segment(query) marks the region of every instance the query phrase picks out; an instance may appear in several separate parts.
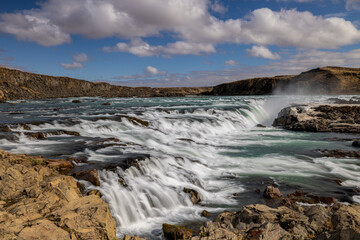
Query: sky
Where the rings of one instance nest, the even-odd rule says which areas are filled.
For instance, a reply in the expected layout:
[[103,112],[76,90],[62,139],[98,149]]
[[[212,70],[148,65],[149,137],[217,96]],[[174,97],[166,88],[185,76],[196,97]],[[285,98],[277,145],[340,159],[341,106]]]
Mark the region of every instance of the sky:
[[256,77],[295,74],[318,67],[335,66],[360,67],[360,0],[169,0],[1,0],[0,11],[0,66],[54,76],[65,76],[92,81],[98,81],[127,86],[172,87],[213,86],[221,83]]

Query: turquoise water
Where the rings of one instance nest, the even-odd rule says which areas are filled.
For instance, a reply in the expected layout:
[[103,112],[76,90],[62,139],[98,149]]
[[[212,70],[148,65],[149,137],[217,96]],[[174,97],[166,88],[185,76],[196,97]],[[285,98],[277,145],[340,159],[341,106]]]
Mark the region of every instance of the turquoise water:
[[[81,158],[88,163],[78,163],[79,168],[95,167],[100,169],[101,187],[94,187],[83,181],[87,190],[98,189],[102,194],[102,198],[108,202],[113,215],[117,223],[118,234],[138,234],[151,238],[161,238],[161,223],[181,224],[207,220],[199,215],[205,209],[211,212],[238,209],[245,204],[263,202],[261,195],[256,193],[255,189],[263,189],[270,184],[278,185],[282,192],[287,193],[298,189],[315,194],[335,197],[340,201],[346,202],[359,201],[356,190],[360,188],[360,163],[358,159],[343,159],[323,158],[317,149],[334,149],[355,150],[351,145],[351,139],[357,137],[350,134],[292,132],[270,127],[281,108],[294,104],[331,102],[327,96],[248,96],[242,97],[135,98],[116,98],[112,99],[92,98],[79,98],[83,103],[73,104],[71,99],[61,99],[14,101],[9,104],[0,104],[0,123],[9,126],[13,132],[0,132],[0,148],[15,153],[24,153],[54,158],[65,158],[70,157]],[[49,132],[62,129],[79,132],[80,136],[48,134],[46,139],[38,140],[27,136],[24,132]],[[135,156],[144,159],[139,165],[139,169],[132,167],[126,170],[113,167]],[[182,191],[184,187],[191,188],[199,192],[202,200],[200,205],[193,205],[186,194]],[[132,121],[124,116],[132,117],[149,122],[148,126]],[[28,123],[31,129],[27,130],[17,123]],[[118,182],[119,178],[124,179],[127,184],[126,188]],[[342,179],[342,185],[335,184],[336,179]],[[336,96],[342,99],[348,99],[352,96]],[[111,106],[103,106],[104,102],[110,102]],[[266,128],[256,126],[262,123]],[[112,170],[106,170],[110,163]],[[121,141],[114,141],[114,137]]]

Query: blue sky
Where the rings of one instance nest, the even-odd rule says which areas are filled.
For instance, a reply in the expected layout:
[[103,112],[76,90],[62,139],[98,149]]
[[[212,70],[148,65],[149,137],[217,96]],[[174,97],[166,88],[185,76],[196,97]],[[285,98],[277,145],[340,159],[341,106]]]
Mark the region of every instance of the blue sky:
[[360,0],[215,0],[30,0],[2,0],[0,11],[0,65],[43,74],[78,78],[93,81],[104,81],[119,85],[164,87],[171,86],[212,86],[220,83],[260,76],[269,76],[287,74],[296,74],[312,68],[332,65],[341,66],[360,67]]

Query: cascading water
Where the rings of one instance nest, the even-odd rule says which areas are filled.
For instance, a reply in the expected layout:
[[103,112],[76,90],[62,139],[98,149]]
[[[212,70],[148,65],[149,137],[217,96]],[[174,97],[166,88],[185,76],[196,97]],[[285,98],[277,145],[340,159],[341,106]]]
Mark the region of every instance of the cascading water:
[[[98,188],[84,181],[87,190],[96,189],[100,191],[104,200],[108,202],[113,216],[117,223],[118,234],[137,234],[150,238],[161,238],[161,223],[192,224],[206,220],[200,213],[205,209],[211,212],[218,212],[231,209],[237,209],[246,204],[260,202],[262,198],[256,194],[254,189],[263,188],[264,184],[275,183],[280,185],[284,191],[301,188],[315,193],[332,195],[343,201],[358,201],[359,197],[349,194],[348,188],[359,187],[360,177],[355,159],[328,160],[316,155],[316,149],[335,148],[349,149],[346,142],[337,142],[325,140],[338,134],[288,132],[270,127],[275,114],[290,103],[286,98],[274,97],[209,97],[185,98],[111,99],[111,106],[102,106],[103,98],[82,98],[83,104],[75,105],[71,103],[72,99],[55,99],[47,101],[30,101],[7,106],[0,106],[0,121],[7,124],[14,132],[0,134],[0,148],[17,153],[25,153],[54,158],[72,157],[85,159],[88,164],[80,163],[78,168],[95,166],[99,169],[101,184]],[[200,193],[201,204],[193,204],[184,188],[192,189]],[[328,97],[299,97],[291,102],[326,102]],[[36,140],[25,133],[38,131],[47,133],[46,139]],[[76,132],[81,136],[65,134],[51,135],[51,132],[60,129]],[[345,179],[342,187],[328,181],[337,178]],[[138,159],[125,168],[124,163],[130,159]],[[12,111],[22,111],[23,115],[12,115]],[[18,124],[26,121],[30,130]],[[256,124],[265,124],[267,128],[257,127]],[[54,114],[53,108],[61,109]]]

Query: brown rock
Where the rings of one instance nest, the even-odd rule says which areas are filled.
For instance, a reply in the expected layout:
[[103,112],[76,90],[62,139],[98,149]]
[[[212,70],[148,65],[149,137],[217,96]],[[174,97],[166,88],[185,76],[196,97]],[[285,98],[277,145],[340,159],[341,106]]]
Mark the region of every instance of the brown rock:
[[80,100],[73,100],[72,103],[82,103],[82,101]]
[[279,189],[272,186],[267,186],[265,190],[264,191],[263,195],[265,198],[272,199],[281,198],[282,196],[282,195]]
[[170,239],[168,240],[179,239],[189,239],[194,233],[194,231],[181,226],[172,225],[164,223],[162,228],[164,233],[165,238]]
[[191,202],[192,200],[193,204],[197,204],[197,203],[201,202],[201,200],[200,196],[198,192],[192,189],[186,188],[183,189],[184,192],[189,194],[191,198]]
[[108,106],[112,104],[110,102],[106,102],[101,105]]
[[94,170],[90,170],[79,172],[74,173],[74,177],[75,177],[80,180],[84,180],[89,182],[96,186],[100,186],[100,182],[98,174],[98,170],[96,169],[92,169]]
[[212,216],[212,214],[206,210],[203,210],[201,214],[201,216],[208,218]]
[[49,220],[43,219],[44,220],[39,220],[32,223],[30,227],[26,227],[19,233],[19,237],[20,239],[29,240],[41,240],[45,239],[64,240],[71,239],[71,234],[68,232],[58,227],[53,223]]

